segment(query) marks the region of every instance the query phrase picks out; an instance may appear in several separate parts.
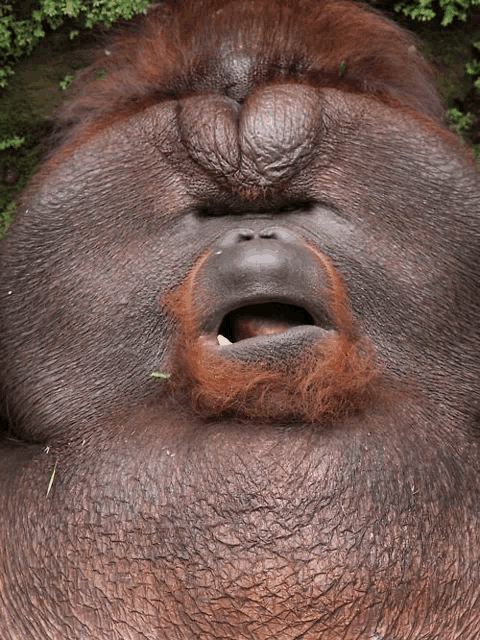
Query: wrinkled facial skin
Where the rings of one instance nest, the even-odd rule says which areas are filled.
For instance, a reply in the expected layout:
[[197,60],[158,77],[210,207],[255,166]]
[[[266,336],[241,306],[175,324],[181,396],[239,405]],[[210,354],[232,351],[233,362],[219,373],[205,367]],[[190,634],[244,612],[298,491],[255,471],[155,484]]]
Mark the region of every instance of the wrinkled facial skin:
[[314,3],[207,0],[161,6],[113,43],[104,61],[108,75],[93,72],[73,104],[61,113],[66,135],[24,196],[22,209],[0,248],[0,394],[5,433],[0,450],[0,635],[7,640],[477,640],[480,636],[480,528],[479,179],[472,158],[444,128],[427,69],[407,36],[378,14],[353,2]]

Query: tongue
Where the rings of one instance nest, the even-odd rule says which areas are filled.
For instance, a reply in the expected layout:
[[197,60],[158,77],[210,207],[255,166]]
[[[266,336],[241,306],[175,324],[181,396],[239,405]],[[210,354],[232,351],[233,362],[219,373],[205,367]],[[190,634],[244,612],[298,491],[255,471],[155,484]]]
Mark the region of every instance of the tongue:
[[234,341],[236,342],[253,337],[272,335],[282,333],[290,328],[292,324],[280,319],[247,315],[237,315],[232,323],[232,332],[234,337]]

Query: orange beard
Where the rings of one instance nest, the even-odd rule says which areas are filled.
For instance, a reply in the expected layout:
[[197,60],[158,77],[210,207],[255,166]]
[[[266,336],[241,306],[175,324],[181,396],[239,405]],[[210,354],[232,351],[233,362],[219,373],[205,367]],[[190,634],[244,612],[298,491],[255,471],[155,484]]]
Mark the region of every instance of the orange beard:
[[175,318],[178,338],[171,362],[169,387],[175,396],[179,395],[198,412],[209,417],[217,417],[227,414],[240,418],[277,421],[318,422],[327,423],[346,415],[357,412],[378,401],[378,386],[379,370],[375,360],[372,346],[356,333],[345,288],[339,275],[325,256],[312,247],[308,246],[320,262],[327,275],[330,284],[328,310],[335,329],[294,358],[284,362],[275,361],[274,365],[262,361],[250,362],[225,357],[200,333],[197,320],[206,310],[195,304],[194,299],[202,266],[209,256],[209,251],[199,259],[184,283],[170,294],[165,301],[167,309]]

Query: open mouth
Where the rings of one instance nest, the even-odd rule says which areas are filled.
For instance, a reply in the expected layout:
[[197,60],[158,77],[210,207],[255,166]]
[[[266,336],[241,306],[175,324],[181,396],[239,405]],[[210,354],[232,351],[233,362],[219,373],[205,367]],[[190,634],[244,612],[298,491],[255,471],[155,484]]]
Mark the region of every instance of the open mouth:
[[308,311],[300,306],[278,302],[269,302],[258,304],[252,304],[241,307],[230,312],[223,318],[218,331],[217,341],[220,346],[225,346],[253,338],[269,338],[299,327],[317,327],[328,330],[332,328],[331,321],[325,316],[320,322],[316,321]]

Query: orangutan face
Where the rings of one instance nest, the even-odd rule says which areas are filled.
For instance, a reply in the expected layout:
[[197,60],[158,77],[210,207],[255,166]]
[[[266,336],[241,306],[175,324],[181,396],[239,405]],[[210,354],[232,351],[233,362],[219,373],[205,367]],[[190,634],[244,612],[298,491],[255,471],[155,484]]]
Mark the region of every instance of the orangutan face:
[[345,0],[201,0],[156,4],[145,18],[115,37],[106,55],[81,77],[76,97],[59,115],[65,137],[24,195],[23,207],[0,249],[0,404],[7,431],[0,449],[0,617],[5,640],[476,640],[480,637],[479,442],[479,181],[473,160],[445,128],[429,71],[407,34],[369,7]]

